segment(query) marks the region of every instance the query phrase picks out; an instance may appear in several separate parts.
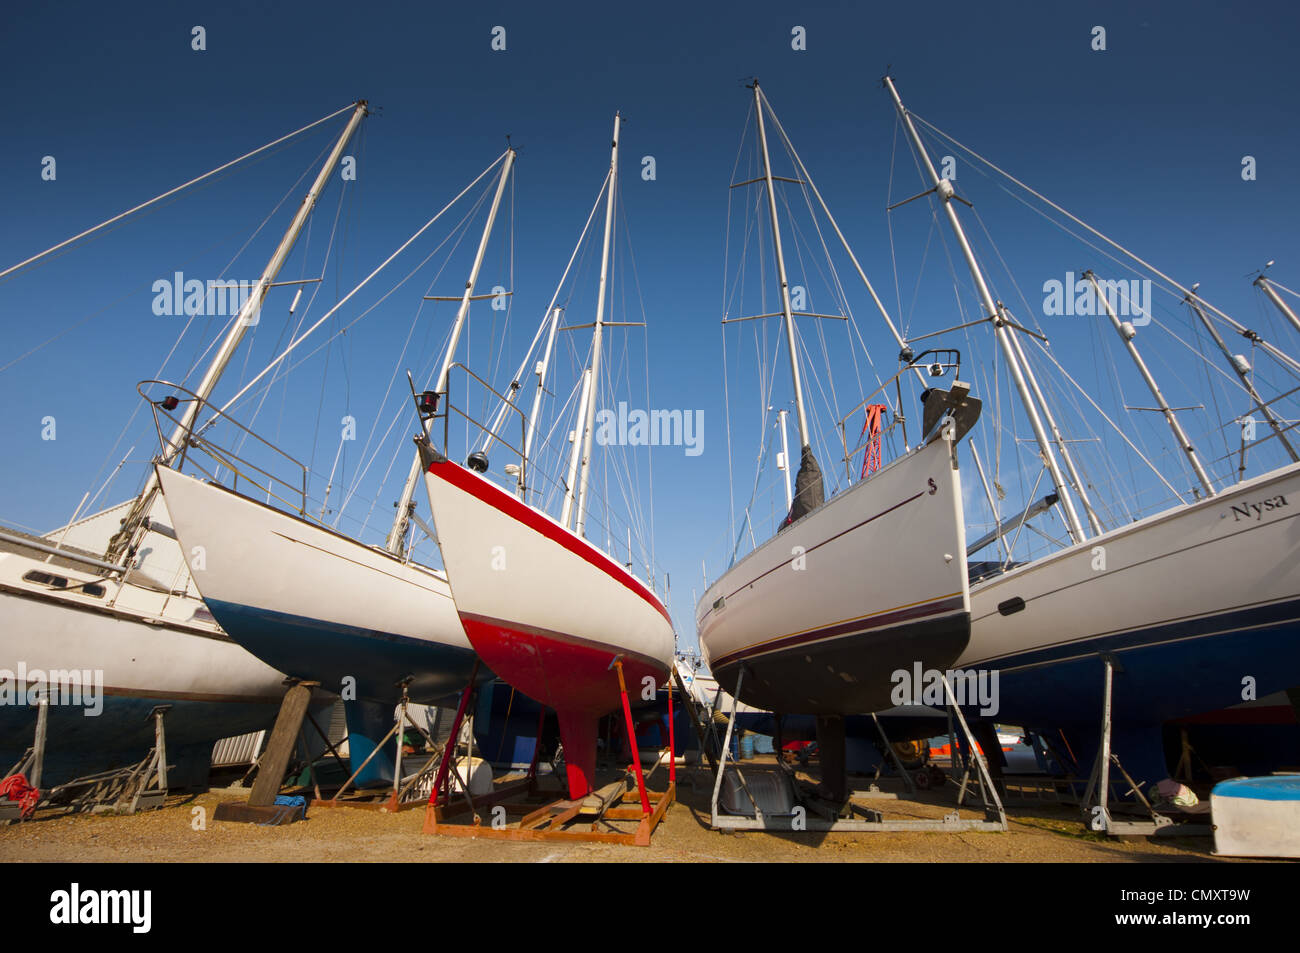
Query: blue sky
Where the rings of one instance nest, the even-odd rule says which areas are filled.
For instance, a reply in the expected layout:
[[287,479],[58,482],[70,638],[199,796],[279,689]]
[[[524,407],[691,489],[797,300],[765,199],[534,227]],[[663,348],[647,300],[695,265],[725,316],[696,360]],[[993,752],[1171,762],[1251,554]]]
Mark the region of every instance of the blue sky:
[[[622,193],[648,329],[653,405],[704,411],[705,453],[654,450],[656,558],[672,576],[672,608],[684,646],[694,643],[690,589],[701,585],[701,558],[715,576],[729,551],[727,459],[720,369],[728,184],[750,101],[742,80],[756,75],[891,310],[897,302],[884,205],[920,191],[879,79],[889,65],[910,108],[1137,251],[1247,324],[1268,324],[1277,343],[1296,351],[1245,276],[1271,258],[1278,281],[1300,288],[1294,224],[1300,205],[1293,41],[1300,16],[1291,4],[930,4],[923,8],[858,4],[364,4],[134,4],[128,8],[7,4],[0,16],[0,74],[12,105],[0,157],[0,268],[12,264],[144,199],[363,96],[383,111],[365,124],[339,264],[312,313],[315,317],[502,151],[507,133],[520,150],[514,200],[514,328],[531,336],[605,171],[613,111],[625,115]],[[149,283],[179,270],[202,277],[223,266],[321,150],[337,123],[268,159],[0,285],[0,367],[66,328],[66,335],[0,372],[0,521],[46,531],[66,520],[107,460],[109,468],[135,442],[134,465],[106,502],[126,497],[151,446],[142,425],[112,450],[137,401],[134,382],[153,375],[179,332],[177,318],[153,315]],[[421,292],[413,285],[368,318],[353,340],[330,352],[329,400],[362,415],[374,407]],[[1044,280],[1103,263],[1078,254],[991,202],[979,209],[1030,302]],[[911,226],[895,215],[903,309],[914,329],[953,325],[951,279],[913,304],[929,215],[919,207]],[[315,425],[324,355],[273,404],[272,428],[298,439]],[[874,357],[887,366],[895,354],[859,293],[853,304]],[[234,272],[253,278],[285,220],[281,215],[251,243]],[[328,194],[314,224],[312,254],[319,251],[338,195]],[[750,492],[752,451],[737,454],[737,495]],[[497,244],[482,279],[494,285],[506,270]],[[1050,328],[1058,353],[1072,353],[1073,327]],[[263,328],[254,355],[270,354],[278,329]],[[285,270],[293,278],[319,260],[305,253]],[[43,416],[57,418],[57,440],[40,440]],[[41,159],[56,157],[57,180],[41,181]],[[638,176],[643,155],[656,157],[655,181]],[[1093,26],[1106,27],[1107,50],[1090,49]],[[506,27],[506,52],[489,48],[495,25]],[[191,50],[193,25],[205,26],[207,50]],[[1244,155],[1257,158],[1257,180],[1241,180]],[[806,27],[807,50],[791,49],[792,27]],[[329,468],[333,443],[316,447],[315,464]]]

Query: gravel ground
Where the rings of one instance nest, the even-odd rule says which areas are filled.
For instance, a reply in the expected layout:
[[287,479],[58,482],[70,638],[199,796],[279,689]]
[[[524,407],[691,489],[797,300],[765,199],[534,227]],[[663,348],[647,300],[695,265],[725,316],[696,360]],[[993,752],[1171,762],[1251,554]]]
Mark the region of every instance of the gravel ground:
[[[393,814],[361,809],[311,809],[307,821],[274,828],[212,820],[213,810],[223,800],[245,800],[247,792],[224,789],[192,797],[174,796],[163,809],[128,817],[62,815],[46,810],[31,822],[0,827],[0,861],[7,862],[337,862],[501,862],[699,862],[901,861],[924,862],[1216,862],[1210,838],[1112,840],[1085,831],[1075,811],[1063,808],[1011,809],[1008,833],[968,833],[782,834],[751,832],[725,834],[708,829],[709,774],[696,768],[679,772],[679,801],[670,807],[649,848],[560,842],[531,843],[423,835],[423,809],[408,810]],[[952,809],[933,794],[928,802],[877,801],[872,804],[890,817],[939,817]]]

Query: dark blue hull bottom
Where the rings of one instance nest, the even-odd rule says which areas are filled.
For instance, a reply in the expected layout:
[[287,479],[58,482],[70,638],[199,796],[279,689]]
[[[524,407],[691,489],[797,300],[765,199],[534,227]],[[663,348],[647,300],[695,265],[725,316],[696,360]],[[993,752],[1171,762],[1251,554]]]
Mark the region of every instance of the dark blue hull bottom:
[[881,629],[867,629],[816,642],[718,664],[711,672],[725,691],[734,692],[742,666],[745,672],[740,700],[753,707],[784,714],[839,716],[884,710],[896,704],[891,699],[895,686],[891,676],[896,670],[910,671],[918,660],[925,668],[946,667],[966,648],[970,637],[970,614],[964,611]]
[[[1091,770],[1098,746],[1103,695],[1103,652],[1112,653],[1118,664],[1114,674],[1112,708],[1112,748],[1134,779],[1148,784],[1168,776],[1161,727],[1167,721],[1231,706],[1300,684],[1300,599],[1284,603],[1236,611],[1176,625],[1162,626],[1002,659],[978,667],[999,670],[999,709],[989,720],[1039,731],[1076,761],[1084,776]],[[968,717],[979,718],[977,710],[967,708]]]
[[[50,706],[48,716],[42,790],[81,776],[137,763],[154,744],[154,723],[149,714],[156,705],[172,705],[165,718],[168,761],[176,767],[169,775],[169,787],[201,786],[207,779],[213,744],[221,738],[271,728],[278,710],[278,698],[264,703],[235,702],[207,702],[153,698],[105,696],[100,714],[88,717],[82,707]],[[25,706],[4,706],[0,708],[0,772],[9,770],[33,743],[37,709]]]
[[[461,648],[419,639],[208,599],[207,606],[230,637],[265,662],[293,677],[319,682],[326,690],[342,694],[346,686],[353,685],[356,699],[391,704],[400,700],[400,681],[411,677],[409,692],[411,701],[426,704],[455,705],[455,698],[469,680],[477,656],[469,647]],[[480,680],[492,677],[486,667],[479,665]]]

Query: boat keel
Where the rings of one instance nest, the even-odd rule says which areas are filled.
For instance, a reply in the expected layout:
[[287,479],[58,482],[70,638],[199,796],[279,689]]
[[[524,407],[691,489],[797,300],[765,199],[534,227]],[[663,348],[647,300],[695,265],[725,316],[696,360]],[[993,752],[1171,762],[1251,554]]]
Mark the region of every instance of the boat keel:
[[589,712],[558,710],[557,714],[561,741],[563,745],[569,796],[575,800],[585,797],[594,790],[596,759],[596,743],[598,732],[599,716]]

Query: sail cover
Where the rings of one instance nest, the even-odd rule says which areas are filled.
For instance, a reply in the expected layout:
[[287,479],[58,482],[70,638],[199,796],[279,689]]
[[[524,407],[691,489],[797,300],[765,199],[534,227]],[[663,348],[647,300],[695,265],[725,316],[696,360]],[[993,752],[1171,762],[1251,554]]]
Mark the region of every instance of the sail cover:
[[796,478],[795,491],[791,507],[784,524],[789,525],[822,505],[824,501],[824,489],[821,471],[812,452],[811,446],[806,445],[802,447],[800,467]]

